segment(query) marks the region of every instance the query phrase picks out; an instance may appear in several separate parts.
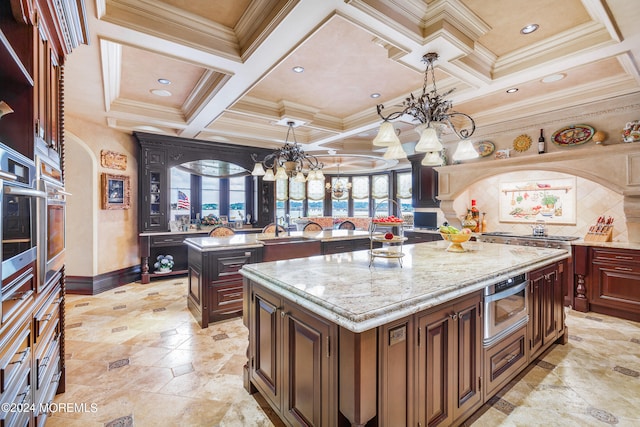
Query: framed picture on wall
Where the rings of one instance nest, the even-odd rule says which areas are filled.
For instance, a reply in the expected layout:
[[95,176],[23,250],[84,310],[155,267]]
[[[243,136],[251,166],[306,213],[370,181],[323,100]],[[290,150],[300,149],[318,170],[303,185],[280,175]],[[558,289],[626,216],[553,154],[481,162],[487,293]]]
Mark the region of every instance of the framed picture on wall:
[[577,220],[576,209],[577,194],[575,177],[569,178],[547,179],[533,181],[511,182],[504,182],[499,184],[499,222],[532,223],[542,219],[548,224],[558,224],[575,225]]
[[101,181],[102,193],[102,209],[112,210],[115,209],[130,209],[130,179],[128,176],[120,175],[115,175],[103,172]]

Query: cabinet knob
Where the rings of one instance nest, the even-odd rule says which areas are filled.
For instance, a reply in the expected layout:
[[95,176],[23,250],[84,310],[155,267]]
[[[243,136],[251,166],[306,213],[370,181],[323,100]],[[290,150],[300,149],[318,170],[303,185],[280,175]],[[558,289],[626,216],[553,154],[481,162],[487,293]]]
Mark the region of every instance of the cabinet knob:
[[457,321],[458,315],[455,313],[451,314],[450,313],[450,318],[455,321],[456,319]]

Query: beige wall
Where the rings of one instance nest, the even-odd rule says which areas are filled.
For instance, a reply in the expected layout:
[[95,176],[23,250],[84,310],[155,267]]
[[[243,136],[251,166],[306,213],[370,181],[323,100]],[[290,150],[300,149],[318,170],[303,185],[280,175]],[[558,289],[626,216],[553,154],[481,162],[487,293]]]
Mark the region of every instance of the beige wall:
[[[86,276],[90,277],[139,265],[137,215],[137,147],[133,136],[102,126],[66,116],[65,121],[66,143],[65,148],[66,170],[66,189],[74,195],[69,197],[67,213],[67,253],[66,258],[67,274],[71,276]],[[102,210],[101,205],[101,173],[124,175],[130,177],[131,193],[131,208],[124,210]],[[100,150],[110,150],[127,156],[127,170],[106,169],[100,165]]]
[[[597,183],[578,177],[576,181],[577,192],[576,199],[576,205],[577,221],[575,225],[547,225],[548,234],[584,237],[590,225],[594,224],[600,215],[610,216],[617,219],[614,228],[613,240],[627,242],[628,240],[626,224],[623,220],[625,216],[623,208],[623,196],[612,191]],[[498,199],[499,194],[498,189],[501,182],[526,182],[571,177],[572,175],[554,172],[540,171],[522,171],[503,174],[484,179],[471,185],[466,191],[454,200],[454,209],[459,216],[463,215],[471,204],[471,199],[476,199],[480,212],[486,212],[488,231],[508,231],[520,234],[532,234],[531,224],[499,222]]]

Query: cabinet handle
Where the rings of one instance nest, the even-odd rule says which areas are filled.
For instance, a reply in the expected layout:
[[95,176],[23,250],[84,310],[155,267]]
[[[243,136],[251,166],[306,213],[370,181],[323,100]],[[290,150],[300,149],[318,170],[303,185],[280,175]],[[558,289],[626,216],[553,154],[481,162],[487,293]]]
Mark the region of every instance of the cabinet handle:
[[24,392],[21,393],[17,395],[17,397],[21,396],[22,397],[21,402],[20,404],[24,404],[28,398],[30,394],[31,390],[31,386],[27,386],[27,387]]
[[616,270],[625,271],[633,271],[633,269],[631,268],[625,267],[621,267],[617,266],[613,268]]
[[450,313],[450,318],[455,321],[456,320],[457,320],[458,315],[455,313],[451,314]]
[[17,355],[21,354],[22,356],[20,359],[9,363],[8,365],[16,364],[20,365],[21,364],[25,361],[28,356],[29,352],[29,350],[28,348],[23,351],[15,353]]
[[629,256],[616,255],[615,258],[615,259],[632,260],[633,260],[633,257]]
[[284,318],[289,314],[289,313],[285,311],[281,311],[281,317]]
[[29,290],[27,291],[18,293],[15,295],[20,295],[12,298],[9,300],[15,300],[22,301],[28,298],[33,292],[33,290]]

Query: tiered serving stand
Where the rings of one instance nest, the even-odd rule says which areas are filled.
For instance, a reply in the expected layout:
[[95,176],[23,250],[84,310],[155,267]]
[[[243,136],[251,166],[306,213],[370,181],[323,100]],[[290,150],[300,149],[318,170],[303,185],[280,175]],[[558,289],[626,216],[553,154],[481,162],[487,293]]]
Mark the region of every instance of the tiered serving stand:
[[[395,200],[386,199],[377,204],[374,210],[374,215],[369,226],[370,238],[370,260],[369,267],[373,264],[375,258],[397,259],[402,268],[402,258],[405,254],[403,252],[403,242],[408,239],[404,236],[404,221],[398,222],[392,222],[376,221],[376,213],[379,207],[387,202],[394,203],[398,208],[400,218],[402,218],[401,208]],[[390,240],[384,237],[387,232],[392,232],[393,236]],[[374,248],[374,242],[378,242],[382,243],[382,248]],[[374,234],[379,231],[383,234]]]

